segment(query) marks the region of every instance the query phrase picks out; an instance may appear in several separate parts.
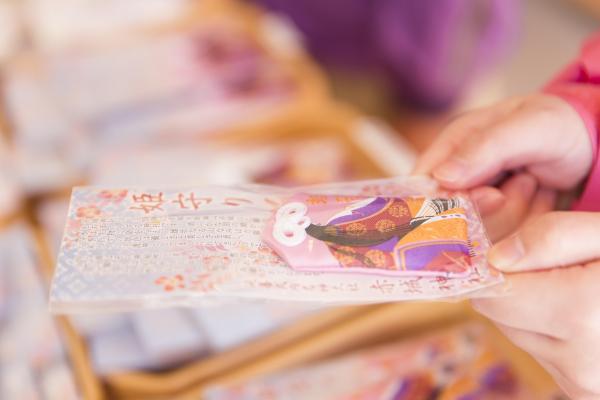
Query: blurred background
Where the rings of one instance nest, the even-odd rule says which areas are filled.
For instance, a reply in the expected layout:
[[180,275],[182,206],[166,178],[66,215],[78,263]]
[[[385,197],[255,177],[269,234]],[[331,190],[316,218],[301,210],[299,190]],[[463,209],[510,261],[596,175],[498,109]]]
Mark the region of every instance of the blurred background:
[[[561,398],[551,380],[532,360],[511,346],[480,320],[462,303],[402,304],[310,310],[291,305],[252,304],[216,309],[173,309],[55,318],[47,312],[47,285],[61,240],[72,185],[137,186],[225,184],[253,182],[290,186],[408,174],[416,157],[454,114],[538,89],[576,55],[583,40],[599,27],[600,5],[593,0],[255,0],[0,0],[0,399],[209,398],[297,398],[334,399],[362,395],[366,398],[430,398],[432,392],[454,399],[469,391],[477,398]],[[407,387],[420,387],[415,391],[399,396]],[[394,341],[382,350],[373,347]]]

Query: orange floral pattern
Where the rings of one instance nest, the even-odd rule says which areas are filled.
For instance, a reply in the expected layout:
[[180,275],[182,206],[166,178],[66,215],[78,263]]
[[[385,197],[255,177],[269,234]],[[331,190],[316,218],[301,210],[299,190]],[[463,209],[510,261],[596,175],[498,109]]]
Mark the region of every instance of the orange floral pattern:
[[128,190],[124,189],[120,190],[121,189],[117,189],[115,190],[103,190],[99,192],[98,197],[99,197],[105,200],[111,200],[109,201],[119,202],[121,201],[127,196]]
[[89,205],[91,206],[86,206],[77,208],[76,215],[79,218],[93,218],[97,217],[101,215],[101,211],[98,207],[94,205]]
[[393,204],[388,208],[387,213],[388,211],[389,215],[395,218],[397,218],[404,217],[409,215],[409,209],[401,204]]
[[162,286],[165,291],[173,291],[177,289],[184,289],[185,287],[184,277],[179,274],[172,276],[161,276],[155,280],[155,284]]
[[[388,258],[384,252],[380,250],[373,249],[371,250],[370,250],[365,253],[365,257],[369,260],[371,264],[378,268],[385,268],[388,261]],[[393,269],[393,266],[390,266],[391,269]]]

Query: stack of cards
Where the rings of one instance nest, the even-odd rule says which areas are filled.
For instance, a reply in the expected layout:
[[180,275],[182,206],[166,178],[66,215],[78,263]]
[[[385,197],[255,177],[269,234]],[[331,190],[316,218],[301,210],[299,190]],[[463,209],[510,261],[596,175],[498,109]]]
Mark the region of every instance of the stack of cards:
[[31,39],[35,47],[46,52],[69,48],[85,46],[95,42],[105,41],[109,38],[119,38],[141,29],[172,22],[190,10],[194,0],[88,0],[84,1],[72,0],[30,0],[24,8],[23,18],[30,32]]
[[[96,159],[124,148],[155,142],[158,146],[178,142],[183,146],[190,146],[200,137],[219,134],[223,129],[243,126],[252,122],[266,120],[297,108],[302,99],[314,96],[313,86],[319,86],[300,65],[305,61],[302,51],[285,60],[270,47],[266,30],[257,29],[265,24],[249,23],[244,12],[239,15],[226,7],[220,12],[213,12],[216,7],[196,5],[192,14],[196,19],[192,25],[181,10],[186,9],[188,1],[170,2],[152,0],[152,7],[146,1],[142,9],[155,11],[154,16],[170,19],[179,14],[179,25],[128,35],[99,42],[81,39],[85,44],[49,45],[50,51],[19,55],[5,67],[3,88],[7,110],[14,130],[13,135],[18,171],[28,193],[40,193],[62,189],[85,180],[88,170]],[[68,20],[80,23],[93,31],[85,22],[92,14],[97,21],[103,12],[116,11],[126,20],[129,8],[98,2],[96,11],[90,4],[60,0],[59,5],[68,11]],[[55,33],[59,42],[70,36],[60,31],[60,19],[65,15],[48,9],[54,2],[39,0],[32,2],[29,18],[49,22],[39,29]],[[101,25],[95,35],[106,31]],[[108,19],[108,26],[116,22]]]
[[95,188],[75,188],[53,282],[50,303],[54,312],[67,313],[173,306],[209,306],[253,299],[331,304],[356,304],[424,299],[443,299],[482,295],[482,290],[502,282],[502,275],[488,266],[485,258],[489,243],[476,210],[470,200],[463,195],[438,193],[433,182],[423,178],[396,178],[392,179],[320,185],[291,189],[257,185],[169,189]]
[[[184,144],[134,146],[126,147],[102,157],[94,164],[90,174],[90,182],[96,185],[130,186],[135,185],[151,185],[160,182],[167,182],[171,185],[183,186],[213,184],[230,185],[253,182],[290,186],[295,186],[344,180],[354,178],[356,173],[345,140],[334,135],[323,135],[323,137],[304,140],[297,139],[271,144],[258,143],[241,146],[224,145],[208,142],[202,145]],[[315,163],[315,158],[323,161]]]
[[57,327],[47,309],[46,290],[41,276],[38,262],[33,245],[34,241],[32,234],[25,225],[15,225],[0,233],[0,366],[0,399],[39,399],[66,400],[79,398],[72,369],[70,365]]

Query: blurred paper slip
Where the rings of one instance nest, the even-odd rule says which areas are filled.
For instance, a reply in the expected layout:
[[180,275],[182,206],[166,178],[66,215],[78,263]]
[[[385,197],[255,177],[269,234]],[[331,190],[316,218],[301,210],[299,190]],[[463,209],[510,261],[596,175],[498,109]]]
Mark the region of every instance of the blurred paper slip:
[[91,43],[112,39],[117,40],[125,35],[131,35],[133,30],[150,26],[154,26],[174,20],[190,10],[191,1],[185,0],[89,0],[85,1],[71,0],[38,0],[27,2],[24,18],[30,30],[31,39],[38,48],[47,51],[55,51],[65,48],[82,47]]
[[[207,141],[199,143],[191,142],[174,144],[162,143],[153,143],[146,145],[123,146],[104,155],[91,167],[90,180],[94,185],[129,186],[134,185],[151,187],[155,182],[167,182],[171,185],[182,186],[215,184],[230,185],[253,182],[271,184],[282,186],[296,186],[346,180],[356,176],[356,168],[353,168],[350,151],[345,142],[330,135],[319,139],[292,140],[273,144],[257,143],[240,146],[222,145]],[[320,159],[319,163],[315,163],[314,159]]]
[[[392,276],[363,273],[306,272],[292,269],[262,239],[263,233],[277,210],[295,193],[310,193],[320,198],[331,194],[342,201],[357,196],[369,196],[373,198],[403,198],[411,196],[437,195],[435,185],[424,178],[404,178],[319,185],[290,189],[259,185],[242,185],[235,187],[208,186],[197,188],[163,189],[106,189],[91,187],[74,188],[70,208],[51,291],[50,306],[56,312],[65,313],[175,306],[199,306],[227,303],[248,299],[281,300],[334,304],[353,304],[423,299],[453,298],[466,295],[501,282],[502,276],[488,267],[484,260],[489,244],[478,216],[470,205],[467,214],[468,230],[473,262],[465,276],[456,277],[443,273],[433,276],[415,276],[413,271]],[[435,221],[453,217],[452,210],[445,211],[432,209],[432,214],[424,217]],[[426,240],[428,230],[422,230]]]

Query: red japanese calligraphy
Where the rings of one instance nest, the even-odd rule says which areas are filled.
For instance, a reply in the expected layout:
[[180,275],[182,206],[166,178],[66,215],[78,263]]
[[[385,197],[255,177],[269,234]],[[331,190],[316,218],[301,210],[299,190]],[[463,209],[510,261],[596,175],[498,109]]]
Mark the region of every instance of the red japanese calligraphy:
[[137,205],[129,208],[135,210],[142,210],[146,214],[156,210],[164,210],[161,208],[164,203],[163,197],[163,193],[161,192],[156,195],[145,193],[138,195],[132,194],[132,200]]
[[178,193],[177,199],[172,201],[172,203],[178,204],[180,209],[187,209],[192,208],[196,210],[203,204],[210,204],[213,198],[207,197],[196,198],[195,193],[191,192],[187,198],[183,193]]
[[223,203],[224,205],[233,206],[238,206],[242,204],[251,204],[252,202],[251,200],[243,198],[239,198],[229,197],[224,199]]
[[394,283],[386,280],[385,279],[381,280],[378,279],[374,284],[370,285],[370,288],[377,290],[384,294],[391,294],[394,288]]

